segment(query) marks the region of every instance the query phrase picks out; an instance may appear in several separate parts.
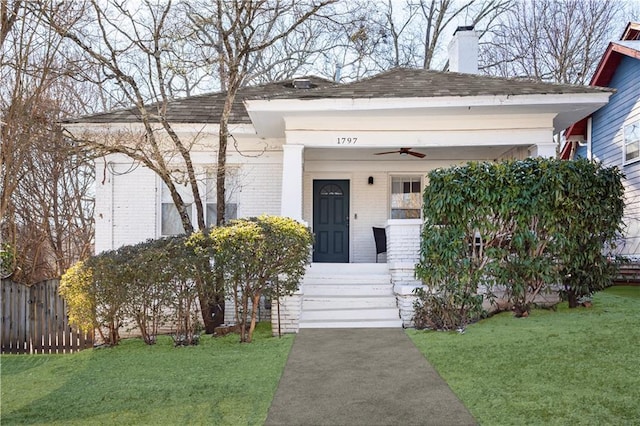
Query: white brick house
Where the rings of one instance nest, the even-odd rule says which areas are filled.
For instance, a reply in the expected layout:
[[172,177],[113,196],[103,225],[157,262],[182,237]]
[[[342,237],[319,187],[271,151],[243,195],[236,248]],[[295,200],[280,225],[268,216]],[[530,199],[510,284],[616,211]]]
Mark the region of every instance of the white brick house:
[[[301,327],[376,327],[411,325],[412,291],[419,284],[412,271],[419,257],[420,211],[421,194],[428,171],[474,160],[495,160],[533,156],[555,157],[559,132],[607,103],[611,92],[605,89],[488,77],[465,73],[404,69],[395,69],[355,83],[337,84],[313,77],[246,88],[240,93],[228,127],[238,149],[230,148],[227,161],[234,171],[229,201],[237,218],[267,214],[288,216],[308,224],[316,236],[312,264],[298,294],[281,303],[282,330],[295,332]],[[110,156],[97,162],[96,215],[96,251],[102,251],[171,233],[171,210],[160,179],[144,167],[122,156]],[[194,161],[203,174],[215,166],[220,107],[224,94],[216,93],[177,100],[169,105],[168,115],[175,129],[181,136],[198,135],[199,139],[192,151]],[[133,109],[83,117],[67,125],[75,131],[111,132],[139,126]],[[373,227],[386,228],[387,250],[377,266]],[[462,71],[475,69],[465,64],[472,55],[464,55],[465,46],[456,39],[452,50]],[[211,195],[211,180],[204,177],[203,193]]]

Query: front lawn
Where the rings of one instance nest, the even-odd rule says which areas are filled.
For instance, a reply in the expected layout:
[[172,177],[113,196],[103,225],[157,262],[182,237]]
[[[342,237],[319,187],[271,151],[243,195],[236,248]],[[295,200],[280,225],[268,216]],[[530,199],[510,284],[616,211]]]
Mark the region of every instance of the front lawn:
[[1,424],[129,424],[263,424],[293,341],[293,336],[287,335],[281,339],[270,337],[270,324],[260,324],[252,344],[239,344],[238,334],[221,338],[203,337],[199,346],[174,348],[170,337],[162,336],[155,346],[147,346],[137,339],[124,340],[118,347],[90,350],[68,355],[1,355]]
[[612,287],[593,296],[593,307],[570,310],[562,303],[557,310],[534,310],[529,318],[515,318],[509,313],[503,313],[468,327],[465,334],[409,330],[408,335],[482,425],[566,424],[640,424],[640,287]]

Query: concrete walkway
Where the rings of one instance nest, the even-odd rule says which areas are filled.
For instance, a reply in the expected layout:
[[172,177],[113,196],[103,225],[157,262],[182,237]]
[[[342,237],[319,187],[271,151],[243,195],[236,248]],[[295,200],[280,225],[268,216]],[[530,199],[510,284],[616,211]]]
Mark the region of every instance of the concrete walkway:
[[469,425],[477,424],[474,419],[448,386],[412,343],[402,329],[303,329],[296,337],[266,421],[266,425]]

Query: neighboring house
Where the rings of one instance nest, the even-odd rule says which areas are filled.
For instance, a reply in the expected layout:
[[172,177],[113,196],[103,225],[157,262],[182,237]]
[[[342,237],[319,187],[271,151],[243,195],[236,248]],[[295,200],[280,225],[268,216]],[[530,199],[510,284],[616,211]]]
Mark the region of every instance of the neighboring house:
[[592,114],[572,125],[565,133],[567,142],[562,149],[561,158],[568,159],[583,157],[601,162],[606,166],[617,166],[627,176],[624,181],[626,202],[625,215],[624,219],[626,226],[623,246],[619,247],[621,253],[636,260],[640,260],[640,23],[629,23],[620,40],[609,44],[590,83],[591,86],[609,87],[616,90],[611,97],[609,103]]
[[[474,75],[477,70],[477,35],[464,27],[456,35],[449,50],[455,73],[408,69],[394,69],[355,83],[339,84],[316,78],[305,78],[242,89],[231,118],[230,131],[238,149],[228,149],[230,173],[229,215],[235,218],[262,214],[283,215],[308,223],[315,235],[313,262],[298,293],[282,302],[280,317],[283,331],[296,331],[301,327],[398,327],[411,324],[413,288],[422,284],[414,278],[414,266],[418,260],[421,223],[421,194],[428,171],[474,160],[495,160],[533,156],[556,157],[556,134],[606,104],[612,91],[593,87],[554,84]],[[159,178],[146,168],[126,158],[113,155],[97,162],[96,202],[96,251],[101,251],[179,231],[174,210]],[[218,123],[223,94],[217,93],[176,100],[169,105],[168,113],[175,130],[184,137],[197,135],[199,141],[193,148],[193,160],[204,176],[202,185],[208,207],[215,212],[215,187],[212,172],[216,162]],[[72,132],[110,133],[139,126],[134,109],[80,118],[67,125]],[[387,252],[376,265],[376,248],[372,227],[386,228]]]

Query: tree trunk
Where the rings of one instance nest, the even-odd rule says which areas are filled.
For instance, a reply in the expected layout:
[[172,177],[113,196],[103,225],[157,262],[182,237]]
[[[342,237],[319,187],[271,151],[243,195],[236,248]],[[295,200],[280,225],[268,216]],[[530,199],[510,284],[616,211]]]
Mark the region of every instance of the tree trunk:
[[242,310],[241,319],[239,322],[240,330],[241,342],[247,342],[247,327],[246,329],[247,324],[248,310],[249,300],[249,296],[246,291],[243,291],[242,296]]
[[215,329],[215,325],[213,319],[213,312],[212,307],[209,301],[206,297],[198,297],[205,331],[206,334],[213,334]]
[[567,289],[567,297],[569,308],[575,308],[579,306],[577,294],[574,291],[569,289],[568,291]]
[[257,294],[253,296],[252,305],[251,318],[251,322],[248,334],[248,337],[247,342],[251,343],[252,339],[253,333],[255,329],[258,309],[261,295],[259,292]]

